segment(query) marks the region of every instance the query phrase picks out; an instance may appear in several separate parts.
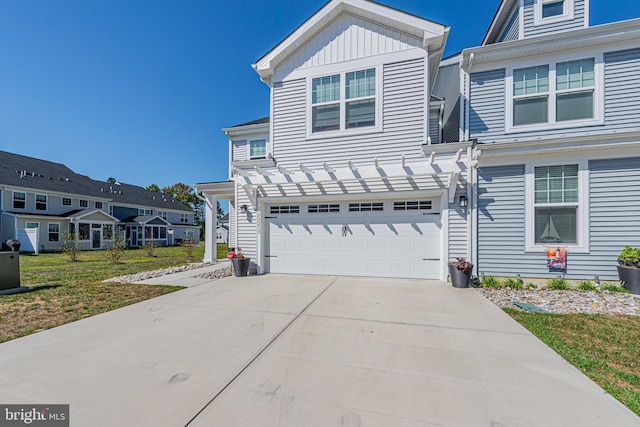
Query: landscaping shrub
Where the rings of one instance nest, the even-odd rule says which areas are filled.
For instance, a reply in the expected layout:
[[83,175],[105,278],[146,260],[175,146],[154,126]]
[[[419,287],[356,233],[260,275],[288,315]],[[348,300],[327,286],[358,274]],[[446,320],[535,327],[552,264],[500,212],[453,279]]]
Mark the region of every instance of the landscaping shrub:
[[506,278],[502,284],[503,286],[508,287],[514,289],[521,289],[525,286],[522,280],[518,278]]
[[552,290],[570,290],[571,288],[565,279],[561,277],[557,277],[559,278],[553,278],[548,280],[547,283],[547,289]]
[[605,291],[616,292],[625,293],[629,293],[629,291],[623,287],[616,284],[610,283],[606,283],[601,286],[601,290]]
[[599,289],[589,280],[582,280],[584,281],[580,281],[576,289],[584,291],[596,291]]
[[485,276],[481,277],[481,284],[483,288],[493,288],[498,289],[503,287],[499,280],[494,276],[488,275],[489,276]]

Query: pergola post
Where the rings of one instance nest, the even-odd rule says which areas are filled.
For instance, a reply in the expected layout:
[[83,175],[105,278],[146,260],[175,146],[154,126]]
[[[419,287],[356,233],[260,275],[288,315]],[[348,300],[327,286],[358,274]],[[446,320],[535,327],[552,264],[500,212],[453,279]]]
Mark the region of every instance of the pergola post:
[[205,245],[204,262],[217,262],[217,198],[212,193],[204,193],[205,203]]

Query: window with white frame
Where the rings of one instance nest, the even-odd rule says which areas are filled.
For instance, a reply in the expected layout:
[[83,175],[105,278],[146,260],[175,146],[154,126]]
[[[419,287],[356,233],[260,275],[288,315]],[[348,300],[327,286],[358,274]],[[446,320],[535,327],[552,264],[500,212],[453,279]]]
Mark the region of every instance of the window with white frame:
[[140,208],[139,211],[138,215],[141,216],[151,216],[152,214],[152,210],[150,209],[144,209]]
[[101,202],[96,201],[95,204],[95,208],[98,209],[102,209],[103,207],[103,203]]
[[574,245],[578,244],[578,227],[580,200],[579,195],[579,164],[567,164],[565,165],[543,166],[535,167],[533,176],[534,180],[534,245],[557,244]]
[[160,217],[165,220],[167,220],[168,215],[167,211],[160,211],[160,209],[157,213],[159,217]]
[[266,158],[267,154],[267,143],[266,139],[260,139],[256,140],[249,140],[249,155],[250,159],[262,159]]
[[573,19],[574,17],[574,0],[538,0],[535,2],[534,21],[534,25],[541,25],[553,23]]
[[36,194],[35,197],[35,206],[36,210],[45,211],[47,210],[47,197],[46,195]]
[[40,224],[39,222],[26,222],[25,227],[26,228],[28,229],[39,228]]
[[514,131],[533,129],[542,125],[563,126],[591,124],[599,122],[599,95],[602,89],[598,87],[598,70],[595,57],[513,69],[508,79],[508,96],[510,96],[511,109],[508,111],[507,130]]
[[22,192],[13,192],[13,209],[26,209],[26,193]]
[[315,133],[375,126],[377,121],[376,106],[377,85],[376,80],[376,68],[361,70],[313,78],[311,82],[311,133]]
[[190,215],[188,214],[181,213],[180,216],[180,222],[183,223],[189,223],[189,219]]
[[65,206],[72,206],[72,200],[71,198],[63,197],[62,200],[62,205]]
[[49,223],[48,226],[48,241],[51,242],[58,242],[60,239],[60,224],[58,223]]
[[88,206],[88,201],[86,200],[81,199],[80,201],[79,199],[79,206],[83,208],[89,207]]

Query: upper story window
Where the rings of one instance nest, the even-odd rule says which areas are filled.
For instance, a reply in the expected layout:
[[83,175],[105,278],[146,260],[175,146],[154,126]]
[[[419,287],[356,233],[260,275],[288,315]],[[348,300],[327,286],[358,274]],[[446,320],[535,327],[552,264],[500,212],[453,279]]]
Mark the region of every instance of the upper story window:
[[168,213],[166,212],[168,211],[158,211],[157,213],[159,217],[160,217],[165,220],[167,220]]
[[180,222],[183,223],[189,223],[189,221],[190,215],[188,214],[181,213],[180,216]]
[[260,139],[256,140],[249,140],[249,158],[253,160],[256,159],[265,159],[267,154],[267,143],[266,139]]
[[574,0],[537,0],[535,4],[534,17],[534,25],[541,25],[574,19]]
[[508,79],[507,91],[511,106],[507,111],[507,131],[524,131],[572,126],[597,124],[602,121],[600,110],[602,87],[598,84],[600,72],[595,58],[582,59],[513,69]]
[[35,199],[35,206],[36,210],[45,211],[47,210],[47,197],[46,195],[36,194]]
[[71,206],[72,204],[72,199],[70,198],[63,197],[62,200],[62,205],[65,206]]
[[152,214],[152,210],[148,209],[144,209],[140,208],[139,211],[138,215],[141,216],[151,216]]
[[88,201],[86,200],[81,200],[83,199],[79,200],[79,206],[84,208],[88,207]]
[[311,81],[311,109],[310,113],[311,119],[310,127],[313,134],[331,131],[341,131],[360,128],[375,127],[378,120],[377,81],[375,68],[354,71],[314,78]]
[[103,203],[101,202],[95,202],[95,208],[98,209],[102,209],[103,207]]
[[26,193],[22,192],[13,192],[13,208],[16,209],[26,209]]

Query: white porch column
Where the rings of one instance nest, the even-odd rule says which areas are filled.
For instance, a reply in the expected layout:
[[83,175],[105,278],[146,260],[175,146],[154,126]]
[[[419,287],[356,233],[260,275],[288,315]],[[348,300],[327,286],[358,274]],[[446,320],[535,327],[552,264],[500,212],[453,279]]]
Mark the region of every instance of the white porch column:
[[204,193],[205,201],[205,250],[203,262],[217,262],[217,245],[216,247],[217,240],[216,236],[217,226],[217,199],[212,193]]

